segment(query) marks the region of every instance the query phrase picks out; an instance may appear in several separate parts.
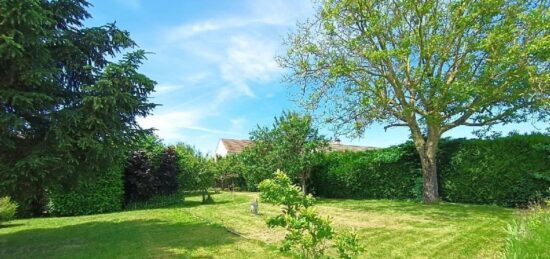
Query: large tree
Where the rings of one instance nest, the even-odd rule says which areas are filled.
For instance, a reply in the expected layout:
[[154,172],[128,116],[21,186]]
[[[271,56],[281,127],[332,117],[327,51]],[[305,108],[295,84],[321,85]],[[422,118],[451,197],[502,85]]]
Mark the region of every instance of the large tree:
[[[113,24],[97,27],[85,27],[82,22],[91,15],[85,10],[89,5],[85,0],[0,0],[0,194],[13,196],[21,204],[23,209],[32,209],[37,213],[42,211],[44,190],[56,184],[68,189],[81,176],[98,174],[127,155],[126,146],[143,132],[136,122],[136,116],[146,116],[155,105],[148,102],[148,96],[156,83],[137,71],[145,56],[142,50],[131,51],[136,45],[130,38],[128,32],[119,29]],[[112,62],[122,51],[126,53],[119,62]]]
[[297,31],[288,38],[288,54],[279,58],[279,63],[290,71],[289,79],[300,86],[304,97],[303,104],[334,125],[339,132],[360,135],[373,123],[384,124],[386,128],[402,126],[409,128],[422,164],[424,183],[424,202],[433,202],[439,199],[436,164],[437,146],[442,134],[458,126],[490,126],[501,123],[523,122],[530,118],[548,119],[550,71],[550,4],[545,0],[501,0],[493,1],[453,0],[449,1],[433,0],[323,0],[314,18],[299,25]]

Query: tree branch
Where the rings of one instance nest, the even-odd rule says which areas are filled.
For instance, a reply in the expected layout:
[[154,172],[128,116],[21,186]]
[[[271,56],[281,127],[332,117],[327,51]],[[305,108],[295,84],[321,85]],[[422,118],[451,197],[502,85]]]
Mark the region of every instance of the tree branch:
[[387,129],[391,128],[392,127],[408,127],[409,125],[405,123],[394,123],[396,124],[392,124],[385,126],[384,125],[384,130],[387,131]]

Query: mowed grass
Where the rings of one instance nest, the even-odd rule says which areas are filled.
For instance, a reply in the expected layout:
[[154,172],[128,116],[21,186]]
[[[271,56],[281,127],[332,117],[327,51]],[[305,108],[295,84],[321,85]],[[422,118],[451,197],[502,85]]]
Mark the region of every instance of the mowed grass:
[[[222,193],[214,195],[215,204],[201,205],[199,196],[186,197],[186,201],[166,208],[137,210],[89,216],[14,220],[0,227],[0,258],[141,258],[145,257],[222,258],[271,258],[292,257],[296,255],[278,252],[277,245],[284,236],[283,229],[268,229],[264,220],[278,213],[280,208],[260,203],[260,216],[252,215],[249,211],[249,202],[258,197],[258,193]],[[319,212],[332,218],[337,230],[354,229],[359,233],[366,252],[360,257],[375,258],[491,258],[503,256],[506,237],[506,225],[516,217],[516,210],[490,206],[448,204],[424,205],[418,202],[382,200],[344,200],[320,199],[317,205]]]

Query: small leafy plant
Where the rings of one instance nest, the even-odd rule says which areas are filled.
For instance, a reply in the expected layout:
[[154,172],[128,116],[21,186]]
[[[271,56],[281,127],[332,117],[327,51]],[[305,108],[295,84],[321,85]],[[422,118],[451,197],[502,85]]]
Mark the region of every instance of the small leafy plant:
[[[331,240],[337,235],[332,227],[330,218],[319,216],[313,207],[314,199],[311,195],[304,195],[300,188],[292,184],[290,179],[284,172],[277,170],[273,179],[268,179],[261,182],[259,186],[261,199],[265,202],[283,206],[282,214],[276,216],[268,219],[267,223],[269,227],[281,227],[286,228],[287,232],[281,248],[282,251],[297,250],[303,258],[315,258],[324,257],[327,246],[327,241]],[[363,248],[359,245],[359,241],[357,235],[353,233],[347,233],[337,237],[336,245],[341,258],[349,258],[362,252]]]
[[524,216],[517,220],[512,221],[507,228],[508,236],[506,240],[506,244],[504,258],[550,258],[550,250],[548,250],[548,245],[550,242],[550,210],[548,210],[548,206],[550,206],[550,201],[545,201],[544,205],[539,204],[533,205],[530,209]]
[[10,197],[3,197],[1,198],[0,199],[0,224],[4,221],[12,220],[16,213],[18,205],[14,202],[12,202]]

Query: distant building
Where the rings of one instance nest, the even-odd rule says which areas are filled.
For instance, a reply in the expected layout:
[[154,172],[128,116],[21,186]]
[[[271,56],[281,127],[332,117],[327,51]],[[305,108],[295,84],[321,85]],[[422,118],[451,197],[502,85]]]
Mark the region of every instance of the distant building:
[[[215,153],[215,157],[224,157],[231,154],[237,154],[241,152],[247,147],[254,144],[254,142],[250,140],[225,139],[224,139],[220,139],[217,146]],[[349,145],[341,144],[339,140],[337,140],[329,143],[329,151],[350,151],[354,152],[375,149],[374,147],[361,146],[355,145]]]
[[231,154],[236,154],[242,152],[243,149],[253,144],[253,141],[248,140],[226,139],[220,139],[217,146],[215,153],[216,157],[224,157]]

